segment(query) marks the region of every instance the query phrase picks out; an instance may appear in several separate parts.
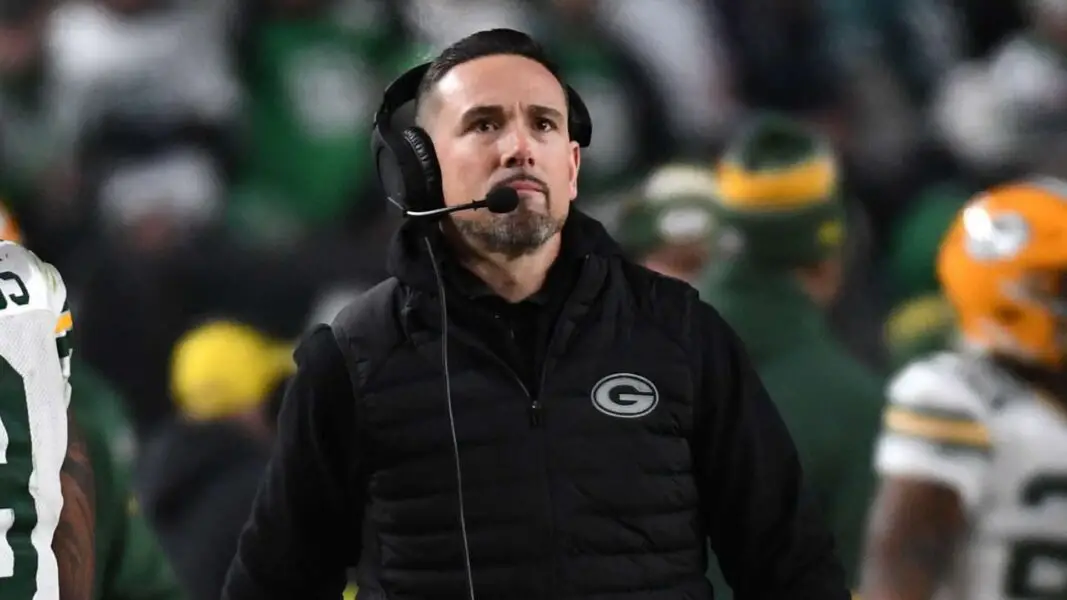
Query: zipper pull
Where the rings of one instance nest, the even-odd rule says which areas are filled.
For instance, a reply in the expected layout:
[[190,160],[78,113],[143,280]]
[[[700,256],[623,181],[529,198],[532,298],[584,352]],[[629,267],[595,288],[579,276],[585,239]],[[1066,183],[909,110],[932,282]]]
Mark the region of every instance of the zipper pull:
[[543,406],[539,400],[535,399],[530,403],[529,411],[531,424],[535,426],[540,426],[543,422]]

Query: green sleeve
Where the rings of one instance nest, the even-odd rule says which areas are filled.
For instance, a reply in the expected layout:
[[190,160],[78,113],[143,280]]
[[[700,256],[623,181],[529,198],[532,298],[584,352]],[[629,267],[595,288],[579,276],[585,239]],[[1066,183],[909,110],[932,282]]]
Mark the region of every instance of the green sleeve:
[[123,517],[114,544],[112,570],[109,575],[103,600],[181,600],[183,596],[172,570],[163,552],[144,518],[131,498],[127,506],[122,508]]
[[169,562],[144,516],[139,509],[131,491],[130,478],[130,465],[121,453],[110,452],[112,462],[113,508],[115,530],[108,553],[108,563],[103,584],[104,595],[102,600],[180,600],[183,596]]

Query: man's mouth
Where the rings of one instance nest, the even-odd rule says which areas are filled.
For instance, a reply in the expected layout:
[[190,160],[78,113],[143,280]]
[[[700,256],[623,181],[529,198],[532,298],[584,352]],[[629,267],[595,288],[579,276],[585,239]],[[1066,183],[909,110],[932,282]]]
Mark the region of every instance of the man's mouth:
[[507,184],[507,186],[519,191],[543,192],[543,188],[539,183],[528,181],[516,181]]

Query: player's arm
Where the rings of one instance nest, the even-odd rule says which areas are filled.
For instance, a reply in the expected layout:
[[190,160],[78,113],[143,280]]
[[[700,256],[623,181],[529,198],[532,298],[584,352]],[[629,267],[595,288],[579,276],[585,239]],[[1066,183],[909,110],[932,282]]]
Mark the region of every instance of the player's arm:
[[67,447],[60,474],[60,483],[63,505],[52,541],[52,548],[56,556],[61,600],[88,600],[92,597],[95,566],[95,482],[87,443],[69,408],[72,347],[71,340],[73,321],[68,304],[66,288],[58,271],[47,263],[39,262],[39,266],[48,284],[50,300],[58,316],[54,327],[55,343],[64,382],[64,402],[67,407]]
[[870,514],[862,578],[862,597],[866,600],[930,600],[949,576],[967,526],[969,509],[979,497],[991,443],[981,402],[961,384],[920,362],[908,368],[891,383],[883,427],[874,462],[882,480]]
[[950,572],[960,540],[966,528],[966,516],[958,494],[952,489],[942,485],[906,477],[888,477],[882,484],[872,510],[864,565],[862,599],[867,600],[930,600]]
[[55,554],[58,568],[60,595],[61,600],[88,600],[92,597],[95,563],[94,552],[95,494],[93,472],[85,441],[68,411],[68,439],[66,455],[61,472],[61,485],[63,505],[53,539],[52,547]]

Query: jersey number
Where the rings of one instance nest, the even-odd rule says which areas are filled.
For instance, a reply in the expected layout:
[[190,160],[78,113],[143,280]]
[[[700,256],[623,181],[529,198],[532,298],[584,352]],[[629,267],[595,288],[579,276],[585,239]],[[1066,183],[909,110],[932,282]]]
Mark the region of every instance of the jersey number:
[[[17,306],[24,306],[29,303],[30,298],[27,288],[22,280],[17,274],[10,272],[0,272],[0,310],[6,309],[12,303]],[[9,287],[18,287],[18,292],[5,292],[4,282],[9,283]]]
[[[1067,541],[1053,539],[1037,540],[1032,539],[1016,541],[1010,552],[1007,575],[1005,583],[1005,596],[1012,598],[1041,599],[1050,598],[1067,598]],[[1067,475],[1038,475],[1023,488],[1021,501],[1024,507],[1034,509],[1046,502],[1056,500],[1067,503]]]
[[43,543],[48,549],[51,540],[36,540],[37,512],[35,502],[30,490],[30,483],[34,469],[33,443],[31,437],[27,393],[23,377],[5,358],[0,357],[0,507],[0,559],[0,598],[32,598],[36,588],[36,574],[39,567],[38,545]]

